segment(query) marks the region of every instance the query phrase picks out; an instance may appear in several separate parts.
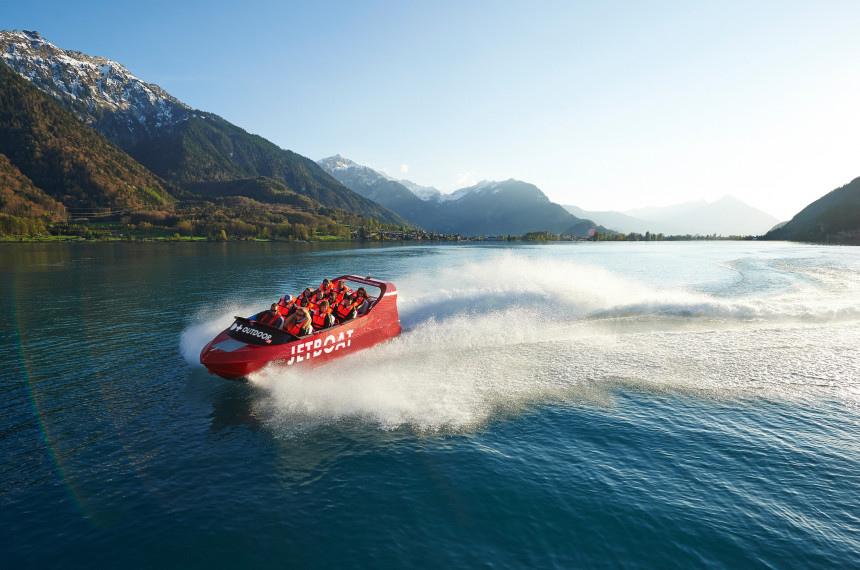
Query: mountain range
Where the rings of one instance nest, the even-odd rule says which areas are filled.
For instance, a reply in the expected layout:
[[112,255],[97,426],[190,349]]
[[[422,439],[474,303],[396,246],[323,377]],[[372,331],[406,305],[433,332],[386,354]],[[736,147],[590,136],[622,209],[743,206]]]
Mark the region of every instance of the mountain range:
[[439,233],[473,236],[522,235],[527,233],[547,231],[551,233],[574,236],[588,236],[590,231],[607,232],[606,228],[572,215],[559,205],[551,202],[542,191],[532,184],[512,179],[500,182],[486,181],[450,194],[443,194],[434,188],[421,187],[411,182],[395,180],[366,166],[360,165],[340,154],[317,161],[327,172],[357,193],[379,203],[428,231]]
[[44,235],[51,230],[68,235],[89,235],[89,221],[108,222],[121,231],[134,225],[148,234],[153,227],[169,235],[232,235],[307,239],[311,232],[320,229],[330,235],[346,235],[348,231],[342,223],[364,224],[367,220],[345,211],[329,209],[307,197],[291,191],[282,184],[264,177],[243,181],[211,182],[207,199],[198,198],[155,175],[102,135],[83,123],[51,98],[4,65],[0,65],[0,235]]
[[58,48],[33,31],[1,31],[0,54],[6,64],[80,120],[104,136],[155,176],[148,187],[170,188],[164,192],[171,197],[197,198],[225,204],[228,198],[246,198],[262,204],[296,205],[295,193],[310,199],[323,207],[345,210],[397,225],[417,225],[433,232],[465,235],[514,234],[536,231],[585,235],[595,224],[579,219],[549,201],[541,191],[528,183],[512,180],[496,183],[485,183],[446,196],[434,190],[409,183],[414,192],[402,182],[384,178],[369,170],[364,174],[353,168],[330,171],[336,174],[350,174],[340,182],[313,161],[249,133],[214,114],[193,109],[158,87],[136,77],[116,61]]
[[100,133],[157,177],[203,199],[212,198],[207,193],[217,184],[220,196],[231,195],[240,197],[248,182],[262,177],[319,203],[321,207],[344,210],[386,222],[400,225],[408,222],[380,205],[354,193],[327,174],[312,160],[281,148],[261,137],[253,135],[213,114],[193,109],[171,96],[159,87],[140,80],[117,62],[56,47],[33,31],[0,31],[0,54],[7,65],[77,118]]
[[647,232],[669,235],[713,235],[732,236],[762,235],[779,223],[778,219],[749,205],[734,197],[728,195],[713,202],[695,201],[664,207],[641,208],[623,212],[605,211],[586,211],[571,205],[565,205],[566,209],[575,215],[593,219],[597,222],[627,233],[635,232],[643,234]]
[[536,231],[579,236],[613,229],[636,233],[756,235],[773,228],[766,238],[853,242],[860,231],[860,178],[811,204],[781,228],[776,219],[729,196],[712,203],[692,202],[668,208],[631,210],[627,212],[591,212],[552,203],[538,187],[520,180],[485,181],[449,194],[405,180],[396,180],[338,155],[316,162],[248,132],[214,114],[190,107],[155,85],[141,81],[118,62],[58,48],[33,31],[0,31],[0,166],[0,232],[23,225],[31,230],[52,220],[93,216],[145,215],[164,221],[184,219],[199,230],[298,236],[306,235],[307,228],[323,228],[343,234],[347,226],[386,224],[418,226],[432,232],[465,235],[520,235]]

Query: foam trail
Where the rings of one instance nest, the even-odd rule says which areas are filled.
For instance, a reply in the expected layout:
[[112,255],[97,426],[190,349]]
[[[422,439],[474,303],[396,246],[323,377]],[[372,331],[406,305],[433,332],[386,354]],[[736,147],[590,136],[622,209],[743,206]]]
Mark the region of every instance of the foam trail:
[[[478,426],[497,414],[516,411],[534,401],[544,401],[561,387],[556,381],[542,382],[539,377],[540,370],[531,366],[518,346],[528,334],[526,329],[513,336],[498,326],[501,320],[518,318],[522,315],[512,312],[478,317],[455,316],[440,321],[430,319],[412,329],[408,334],[377,347],[315,369],[287,369],[272,367],[252,376],[252,383],[269,390],[264,406],[271,421],[281,425],[295,425],[356,418],[390,429],[407,426],[420,431],[434,431]],[[456,335],[440,335],[440,329],[458,331]],[[520,392],[524,397],[510,398],[514,392]]]
[[[743,278],[725,281],[727,290],[708,293],[684,287],[647,284],[604,269],[572,261],[539,259],[508,254],[489,260],[415,273],[397,279],[403,334],[395,339],[320,367],[269,367],[250,377],[258,389],[255,404],[257,414],[279,434],[289,435],[337,422],[357,421],[387,430],[407,428],[420,432],[472,430],[506,415],[557,402],[610,404],[617,388],[676,392],[707,397],[803,397],[818,390],[849,390],[848,397],[860,399],[860,391],[843,380],[860,376],[860,363],[850,355],[860,340],[856,272],[788,268],[785,280],[775,284],[757,277],[756,267],[742,267]],[[232,315],[252,312],[232,310],[224,320],[203,320],[183,333],[183,346],[195,363],[202,345],[228,324]]]
[[797,399],[840,391],[840,397],[860,402],[860,385],[844,380],[860,377],[860,361],[851,356],[860,340],[860,329],[851,323],[837,327],[837,340],[832,325],[762,328],[757,326],[684,330],[674,326],[665,331],[637,330],[625,319],[595,324],[583,322],[547,330],[525,324],[515,332],[502,326],[511,320],[523,323],[521,310],[477,316],[460,315],[425,321],[397,339],[315,369],[270,367],[252,376],[251,382],[262,390],[257,405],[259,416],[279,434],[289,436],[320,425],[355,420],[387,430],[404,428],[423,433],[471,431],[510,415],[517,415],[542,404],[611,405],[616,389],[686,394],[697,397],[728,399],[766,398]]
[[[801,273],[806,279],[805,285],[791,282],[793,286],[777,294],[767,290],[738,297],[708,294],[677,286],[659,287],[621,276],[605,269],[571,261],[538,259],[507,254],[496,259],[407,276],[399,286],[401,294],[401,319],[407,327],[431,317],[447,316],[459,313],[477,313],[517,306],[528,308],[544,320],[581,318],[586,316],[655,315],[687,317],[817,319],[860,318],[860,276],[841,271],[830,274],[817,268],[804,274],[795,268],[793,277]],[[743,276],[748,284],[752,276]]]
[[[408,276],[400,286],[402,297],[401,318],[407,325],[434,316],[447,316],[459,313],[479,313],[516,307],[526,308],[543,314],[550,312],[565,318],[578,318],[594,312],[628,306],[648,304],[658,298],[655,289],[625,278],[601,268],[571,263],[554,263],[548,266],[545,260],[536,260],[507,254],[496,260],[468,264],[464,266]],[[673,297],[682,302],[692,303],[693,297],[683,290],[672,291]]]

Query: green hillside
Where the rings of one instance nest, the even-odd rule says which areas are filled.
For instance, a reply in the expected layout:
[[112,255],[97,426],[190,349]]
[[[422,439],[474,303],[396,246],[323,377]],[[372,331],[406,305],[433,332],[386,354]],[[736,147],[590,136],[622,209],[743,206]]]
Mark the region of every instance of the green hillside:
[[856,178],[848,184],[832,191],[809,205],[782,226],[767,233],[765,239],[851,244],[860,244],[860,178]]
[[292,191],[312,199],[327,207],[351,211],[361,215],[373,217],[381,221],[400,225],[409,223],[389,210],[351,191],[332,178],[313,161],[291,151],[285,150],[257,135],[253,135],[213,114],[198,112],[190,118],[176,125],[159,130],[153,137],[126,149],[130,154],[155,173],[180,186],[198,191],[208,187],[203,183],[251,179],[265,177],[279,182]]
[[[259,136],[251,134],[211,113],[192,109],[153,84],[148,84],[133,76],[119,63],[74,51],[60,49],[33,32],[22,34],[3,31],[2,48],[16,56],[2,59],[5,78],[11,69],[30,86],[51,98],[78,120],[99,132],[138,163],[148,169],[147,177],[160,182],[151,185],[135,179],[134,188],[149,188],[166,200],[165,183],[175,186],[169,192],[175,196],[183,194],[193,185],[268,178],[318,203],[319,207],[348,211],[386,223],[405,225],[406,221],[389,210],[353,192],[335,180],[311,160],[279,147]],[[20,125],[5,124],[4,134],[13,142],[19,141],[25,148],[10,149],[9,160],[27,177],[53,197],[60,186],[70,194],[61,198],[71,210],[84,211],[104,207],[100,187],[91,194],[77,188],[92,187],[93,177],[78,168],[64,168],[64,161],[59,156],[37,152],[29,165],[24,163],[29,154],[28,142],[33,133],[20,133]],[[129,211],[144,205],[151,206],[152,197],[138,191],[138,203],[114,188],[115,201]],[[99,184],[108,185],[119,176],[127,178],[119,166],[110,164]],[[19,98],[4,96],[2,102],[7,111],[22,111]],[[45,123],[44,116],[29,117],[33,126]],[[92,154],[115,162],[114,158],[100,151]],[[85,148],[81,140],[65,148]],[[235,191],[242,192],[246,185],[235,184]],[[38,172],[35,164],[39,164],[46,172]],[[207,186],[197,186],[196,191],[206,190]]]
[[[166,184],[100,134],[77,120],[55,102],[4,65],[0,65],[0,154],[5,155],[9,164],[45,195],[74,210],[171,210],[173,203]],[[59,211],[46,203],[47,210]]]
[[[343,238],[350,236],[350,228],[381,229],[378,219],[343,209],[332,208],[288,188],[282,181],[262,176],[238,178],[244,169],[225,170],[212,165],[212,171],[226,180],[187,182],[183,189],[160,178],[7,67],[0,64],[0,235],[113,235],[212,237],[228,236],[250,238],[303,239],[323,235]],[[212,152],[188,153],[185,164],[195,164],[204,180],[203,165]],[[293,171],[306,168],[302,160],[294,162]],[[284,176],[290,169],[282,166],[279,172]],[[184,140],[189,143],[200,140],[190,136]],[[245,150],[253,155],[253,144]],[[307,181],[303,188],[315,186]],[[325,179],[319,186],[325,191]]]

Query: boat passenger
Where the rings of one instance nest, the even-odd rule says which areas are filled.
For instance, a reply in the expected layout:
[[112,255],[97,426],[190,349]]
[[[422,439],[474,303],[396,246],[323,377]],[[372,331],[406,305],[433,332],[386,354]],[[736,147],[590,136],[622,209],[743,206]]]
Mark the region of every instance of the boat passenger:
[[346,286],[345,280],[341,280],[336,282],[334,288],[336,292],[337,296],[337,301],[338,303],[342,300],[344,296],[348,294],[352,294],[353,292],[350,288]]
[[323,300],[315,310],[311,311],[311,320],[314,331],[318,331],[324,329],[329,328],[335,324],[335,319],[330,310],[328,300]]
[[334,308],[334,313],[336,318],[339,323],[345,322],[355,318],[357,314],[356,309],[356,303],[351,295],[347,294],[343,298]]
[[303,298],[300,305],[310,311],[316,308],[318,304],[314,295],[312,295],[309,297]]
[[315,291],[327,297],[329,291],[334,288],[331,282],[328,278],[324,278],[320,287]]
[[311,318],[309,312],[304,307],[299,307],[294,313],[287,318],[284,327],[287,332],[296,336],[304,336],[312,333]]
[[287,294],[279,300],[278,305],[279,311],[281,315],[285,317],[288,316],[294,312],[296,307],[294,298],[291,295]]
[[311,299],[311,304],[318,306],[322,301],[326,299],[328,293],[324,293],[321,289],[317,289],[314,293]]
[[301,295],[294,297],[290,311],[290,314],[294,313],[296,309],[297,309],[301,306],[301,302],[304,298],[303,294],[299,294]]
[[284,322],[284,318],[280,313],[278,303],[273,303],[268,311],[261,312],[248,320],[260,322],[262,324],[277,328],[283,327]]
[[313,306],[310,301],[310,298],[303,296],[302,296],[298,298],[298,302],[297,309],[302,308],[307,309],[305,310],[310,310]]
[[370,302],[367,296],[366,291],[364,287],[359,287],[356,292],[354,296],[354,300],[356,304],[356,310],[358,315],[362,315],[368,310],[370,306]]
[[333,310],[336,305],[338,304],[339,300],[337,292],[333,288],[329,293],[326,300],[328,301],[329,307]]
[[308,287],[301,293],[300,297],[302,298],[306,298],[310,301],[314,295],[314,291],[309,287]]

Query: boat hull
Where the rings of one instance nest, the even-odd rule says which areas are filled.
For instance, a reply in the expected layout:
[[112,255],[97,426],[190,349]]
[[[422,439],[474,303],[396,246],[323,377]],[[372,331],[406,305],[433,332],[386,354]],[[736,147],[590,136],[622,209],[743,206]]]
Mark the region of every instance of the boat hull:
[[396,302],[396,288],[390,283],[380,282],[354,276],[344,276],[336,280],[344,279],[381,288],[381,293],[367,313],[345,323],[302,337],[295,337],[284,332],[238,317],[231,327],[227,328],[206,345],[201,352],[200,361],[211,373],[232,380],[243,379],[270,364],[285,366],[317,366],[396,337],[401,331]]

